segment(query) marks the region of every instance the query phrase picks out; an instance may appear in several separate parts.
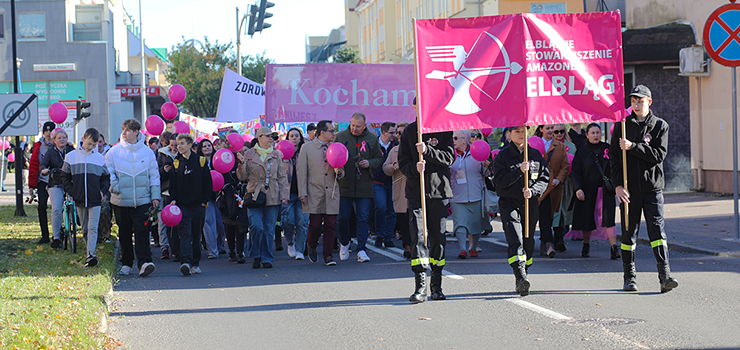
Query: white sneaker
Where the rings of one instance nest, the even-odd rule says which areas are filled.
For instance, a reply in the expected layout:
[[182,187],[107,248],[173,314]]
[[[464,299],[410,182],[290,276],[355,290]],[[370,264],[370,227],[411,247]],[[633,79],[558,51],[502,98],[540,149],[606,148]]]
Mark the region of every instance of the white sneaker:
[[294,245],[288,245],[287,250],[287,252],[288,256],[292,258],[296,256],[296,253]]
[[202,272],[202,271],[199,266],[192,266],[191,269],[191,273],[194,274],[201,274]]
[[348,260],[350,255],[349,252],[349,244],[345,246],[340,244],[340,255],[339,253],[340,260],[344,261]]
[[370,258],[369,258],[364,250],[357,252],[357,261],[361,263],[370,261]]
[[122,266],[119,272],[120,275],[124,275],[126,276],[130,275],[130,273],[131,267],[127,266],[123,265],[125,266]]
[[303,253],[299,252],[298,251],[295,255],[295,259],[298,260],[304,260],[305,258]]
[[150,262],[146,262],[141,266],[139,274],[141,277],[145,277],[152,273],[155,269],[155,267],[154,263]]

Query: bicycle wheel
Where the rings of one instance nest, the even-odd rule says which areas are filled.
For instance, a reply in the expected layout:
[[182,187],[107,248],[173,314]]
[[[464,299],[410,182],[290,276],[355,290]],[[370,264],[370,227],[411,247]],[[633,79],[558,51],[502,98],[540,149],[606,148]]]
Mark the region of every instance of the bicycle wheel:
[[69,205],[70,209],[68,211],[70,226],[69,232],[69,236],[72,252],[74,255],[76,252],[76,248],[77,244],[76,237],[77,227],[76,212],[76,208],[74,204],[70,203]]
[[62,226],[60,230],[60,238],[62,242],[62,250],[67,250],[68,248],[68,235],[69,237],[68,230],[68,215],[66,205],[63,208],[63,219]]

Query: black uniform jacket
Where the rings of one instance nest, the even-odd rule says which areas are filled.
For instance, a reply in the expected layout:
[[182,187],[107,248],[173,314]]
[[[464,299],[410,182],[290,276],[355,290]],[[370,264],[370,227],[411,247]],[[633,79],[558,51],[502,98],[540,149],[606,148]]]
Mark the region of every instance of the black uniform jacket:
[[[520,209],[524,209],[524,201],[523,190],[525,186],[524,175],[520,168],[521,164],[524,160],[524,155],[512,141],[494,158],[494,180],[499,200],[499,206],[504,207]],[[530,165],[528,186],[532,192],[532,197],[529,201],[530,210],[532,214],[537,213],[538,203],[536,199],[544,193],[549,183],[549,174],[542,156],[538,150],[529,146],[528,153]]]
[[[632,142],[637,143],[634,147],[626,152],[627,156],[628,191],[632,192],[637,191],[646,193],[663,190],[665,185],[663,162],[667,154],[669,124],[653,114],[651,109],[644,122],[638,122],[634,112],[625,120],[626,130],[626,138]],[[622,152],[619,146],[619,140],[622,134],[622,123],[615,123],[614,132],[610,145],[611,179],[615,187],[623,185],[622,160]]]
[[[452,197],[449,166],[453,164],[455,158],[452,132],[441,132],[437,133],[422,134],[422,140],[427,146],[423,157],[426,162],[424,174],[425,178],[425,199],[446,199]],[[421,197],[420,186],[420,175],[416,167],[419,158],[416,146],[418,141],[417,122],[413,122],[404,129],[399,146],[398,162],[400,171],[407,177],[405,195],[407,199],[420,201]]]

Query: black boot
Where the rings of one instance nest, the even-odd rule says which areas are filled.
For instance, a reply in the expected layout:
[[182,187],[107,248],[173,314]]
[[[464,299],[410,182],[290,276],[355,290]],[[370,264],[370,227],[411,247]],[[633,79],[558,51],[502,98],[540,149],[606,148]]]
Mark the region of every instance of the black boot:
[[584,258],[590,257],[590,244],[588,243],[583,243],[582,251],[581,253],[582,257],[586,257]]
[[659,280],[661,287],[661,293],[665,293],[677,287],[679,282],[675,279],[670,276],[670,268],[668,262],[660,262],[657,264],[658,268],[658,274]]
[[516,280],[516,292],[521,296],[525,296],[529,295],[530,283],[527,278],[527,271],[526,273],[527,268],[524,263],[520,264],[515,262],[512,266]]
[[636,278],[636,271],[634,262],[629,263],[623,263],[624,275],[624,282],[623,291],[637,291]]
[[426,292],[426,272],[421,272],[419,273],[415,273],[415,292],[410,296],[409,300],[410,302],[419,303],[426,301],[427,297]]
[[431,290],[431,299],[436,300],[446,300],[446,296],[442,292],[441,283],[442,285],[442,267],[437,268],[436,266],[432,268],[430,284]]
[[615,244],[616,245],[611,246],[611,258],[612,260],[616,260],[621,258],[619,251],[620,250],[619,246]]
[[229,262],[236,262],[237,260],[237,256],[235,251],[234,250],[230,250],[229,253]]

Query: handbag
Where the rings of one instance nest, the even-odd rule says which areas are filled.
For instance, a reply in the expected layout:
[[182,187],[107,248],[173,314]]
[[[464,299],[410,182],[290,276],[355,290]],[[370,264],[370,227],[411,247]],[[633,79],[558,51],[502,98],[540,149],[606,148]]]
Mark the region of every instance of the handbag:
[[[219,195],[216,199],[216,205],[223,218],[233,220],[239,219],[240,209],[242,208],[243,200],[238,192],[240,192],[234,185],[227,183],[219,194]],[[240,188],[241,184],[239,184]]]
[[[258,208],[266,206],[266,193],[261,191],[260,190],[255,199],[254,193],[247,193],[244,197],[244,206],[248,208]],[[264,188],[266,191],[269,187],[269,180],[271,167],[271,163],[269,160],[267,164],[266,178]]]
[[[592,159],[596,164],[599,171],[602,177],[604,190],[610,193],[615,193],[615,187],[611,181],[605,174],[602,168],[600,163],[595,159],[597,158],[592,158]],[[592,153],[594,157],[598,157],[595,153],[591,152]]]
[[483,211],[484,215],[489,216],[495,216],[499,212],[498,197],[494,192],[487,189],[483,189]]

